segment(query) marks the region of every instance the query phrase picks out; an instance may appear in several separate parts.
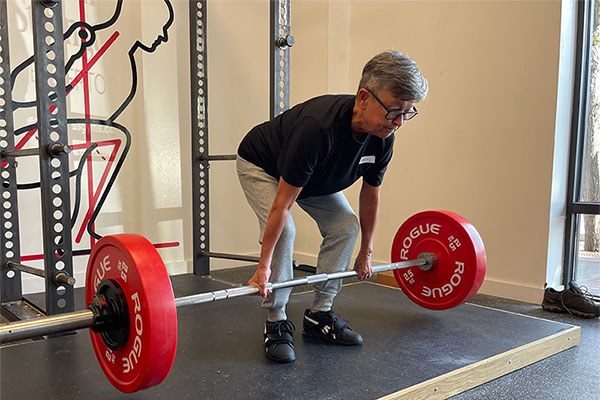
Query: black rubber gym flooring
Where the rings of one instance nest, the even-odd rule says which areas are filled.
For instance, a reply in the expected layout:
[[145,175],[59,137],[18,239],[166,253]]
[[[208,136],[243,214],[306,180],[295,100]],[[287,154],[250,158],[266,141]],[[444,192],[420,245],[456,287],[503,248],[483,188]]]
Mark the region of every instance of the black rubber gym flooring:
[[[98,366],[86,330],[76,334],[4,347],[0,352],[1,380],[1,399],[108,399],[119,398],[142,399],[263,399],[277,398],[294,399],[372,399],[386,395],[503,352],[568,329],[571,325],[537,319],[468,304],[441,312],[425,310],[414,305],[397,290],[366,282],[346,285],[334,304],[336,311],[351,322],[351,326],[363,335],[365,342],[362,347],[340,347],[305,341],[301,338],[301,320],[304,309],[312,298],[312,293],[297,293],[292,296],[287,314],[297,325],[296,341],[297,359],[295,364],[275,365],[264,357],[262,345],[262,331],[265,314],[257,297],[245,297],[212,303],[179,308],[179,341],[177,357],[171,374],[162,385],[131,395],[120,394],[107,381]],[[225,283],[189,275],[172,277],[177,296],[229,287]]]

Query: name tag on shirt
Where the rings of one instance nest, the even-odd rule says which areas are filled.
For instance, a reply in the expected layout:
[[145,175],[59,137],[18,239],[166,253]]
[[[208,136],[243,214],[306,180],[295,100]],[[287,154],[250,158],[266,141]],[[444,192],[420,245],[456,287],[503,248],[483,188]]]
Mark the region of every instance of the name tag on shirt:
[[371,155],[372,156],[365,156],[361,157],[360,162],[359,160],[359,165],[362,164],[366,164],[370,163],[371,164],[375,163],[375,156]]

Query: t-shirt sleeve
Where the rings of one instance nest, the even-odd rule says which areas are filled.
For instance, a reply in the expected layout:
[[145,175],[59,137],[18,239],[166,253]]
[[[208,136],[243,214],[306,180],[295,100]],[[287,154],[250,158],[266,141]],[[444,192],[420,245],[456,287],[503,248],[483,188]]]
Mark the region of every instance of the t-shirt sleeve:
[[278,171],[287,183],[297,187],[302,187],[306,185],[314,170],[324,159],[328,153],[326,136],[322,131],[320,124],[315,120],[311,118],[304,118],[297,121],[294,125],[284,144],[277,163]]
[[379,186],[383,183],[383,178],[389,163],[392,158],[393,154],[394,135],[392,135],[386,141],[383,153],[379,160],[374,163],[372,167],[367,170],[363,176],[364,181],[372,186]]

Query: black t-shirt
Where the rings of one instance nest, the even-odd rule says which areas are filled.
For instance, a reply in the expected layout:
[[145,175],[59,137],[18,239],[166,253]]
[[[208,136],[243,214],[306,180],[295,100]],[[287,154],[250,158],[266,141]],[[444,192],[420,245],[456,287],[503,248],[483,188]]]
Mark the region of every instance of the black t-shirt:
[[367,183],[373,186],[379,186],[382,182],[385,171],[393,152],[394,135],[384,139],[368,134],[361,142],[352,135],[351,124],[352,112],[355,100],[354,95],[325,95],[311,99],[284,112],[272,120],[254,127],[243,139],[238,149],[239,156],[260,167],[277,180],[281,177],[290,184],[297,187],[303,187],[299,198],[332,194],[347,188],[362,176]]

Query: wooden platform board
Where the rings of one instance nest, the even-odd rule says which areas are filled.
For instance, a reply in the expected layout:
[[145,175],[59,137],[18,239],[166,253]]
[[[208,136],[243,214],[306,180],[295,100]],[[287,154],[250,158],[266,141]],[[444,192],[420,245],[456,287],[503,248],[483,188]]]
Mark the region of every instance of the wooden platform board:
[[[565,330],[510,350],[421,383],[380,398],[383,400],[400,399],[444,399],[458,394],[551,356],[575,346],[579,344],[581,329],[575,325]],[[377,275],[376,282],[381,285],[400,290],[392,272],[385,272]],[[535,318],[518,315],[527,318]]]
[[[446,398],[577,345],[580,331],[578,327],[468,304],[444,312],[425,310],[413,304],[397,289],[366,282],[345,286],[336,300],[335,309],[366,339],[362,347],[335,346],[303,340],[301,336],[301,321],[304,308],[310,304],[312,292],[292,295],[287,314],[297,327],[296,340],[297,362],[292,364],[278,365],[268,361],[261,346],[264,313],[256,296],[179,308],[179,342],[177,358],[171,374],[162,385],[128,396],[119,393],[108,383],[97,365],[86,332],[77,334],[5,347],[0,350],[0,382],[2,399],[100,399],[113,398],[158,399],[351,399],[421,399]],[[224,288],[225,284],[190,275],[172,278],[177,296]]]

